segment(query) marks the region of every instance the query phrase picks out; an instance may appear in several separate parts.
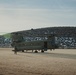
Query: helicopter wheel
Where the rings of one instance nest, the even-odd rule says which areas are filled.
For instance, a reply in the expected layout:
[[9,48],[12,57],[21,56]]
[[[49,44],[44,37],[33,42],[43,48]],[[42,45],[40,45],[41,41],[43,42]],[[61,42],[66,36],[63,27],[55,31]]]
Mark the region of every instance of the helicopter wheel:
[[44,50],[41,50],[41,53],[44,53]]
[[37,49],[36,51],[35,49],[35,53],[38,53]]
[[24,52],[24,50],[21,51]]

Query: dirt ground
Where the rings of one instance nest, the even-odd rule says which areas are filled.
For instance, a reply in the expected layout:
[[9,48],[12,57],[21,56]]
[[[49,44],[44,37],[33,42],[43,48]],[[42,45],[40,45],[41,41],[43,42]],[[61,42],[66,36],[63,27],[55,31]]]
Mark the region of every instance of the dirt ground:
[[0,75],[76,75],[76,50],[74,49],[57,49],[53,51],[48,50],[48,51],[44,53],[38,52],[40,53],[32,53],[32,51],[30,51],[26,53],[27,52],[21,53],[23,52],[18,52],[17,55],[13,53],[12,48],[0,48]]

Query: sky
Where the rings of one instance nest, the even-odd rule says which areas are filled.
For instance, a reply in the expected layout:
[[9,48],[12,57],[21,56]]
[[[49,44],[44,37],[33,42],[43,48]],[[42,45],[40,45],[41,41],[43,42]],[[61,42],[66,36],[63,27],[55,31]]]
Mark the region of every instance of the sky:
[[10,33],[11,32],[25,30],[31,29],[31,28],[35,29],[40,28],[51,27],[55,27],[62,26],[60,27],[67,26],[72,26],[76,27],[76,0],[0,0],[0,34]]

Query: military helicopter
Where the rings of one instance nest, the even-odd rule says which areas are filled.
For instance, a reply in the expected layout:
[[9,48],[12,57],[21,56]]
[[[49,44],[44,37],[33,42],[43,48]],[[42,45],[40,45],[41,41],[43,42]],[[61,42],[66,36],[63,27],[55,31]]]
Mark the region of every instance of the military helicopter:
[[[29,35],[30,36],[24,34],[24,33],[21,33],[21,32],[11,33],[12,34],[12,44],[11,45],[12,45],[12,47],[14,47],[14,51],[16,54],[18,51],[21,51],[24,52],[25,49],[27,52],[28,50],[32,50],[32,52],[35,51],[35,53],[38,53],[38,51],[41,51],[43,53],[44,51],[47,51],[49,48],[51,50],[57,48],[57,45],[55,44],[55,35],[54,34],[42,34],[42,35],[40,34],[40,35],[39,34],[36,34],[34,35],[32,34],[32,35]],[[25,36],[24,35],[25,35]]]

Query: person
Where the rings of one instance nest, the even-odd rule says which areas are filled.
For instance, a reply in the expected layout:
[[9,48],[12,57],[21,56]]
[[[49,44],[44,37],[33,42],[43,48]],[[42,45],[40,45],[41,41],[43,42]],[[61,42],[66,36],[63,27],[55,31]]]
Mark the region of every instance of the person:
[[17,52],[18,51],[14,50],[14,54],[17,54]]
[[17,50],[15,46],[14,54],[17,54]]

